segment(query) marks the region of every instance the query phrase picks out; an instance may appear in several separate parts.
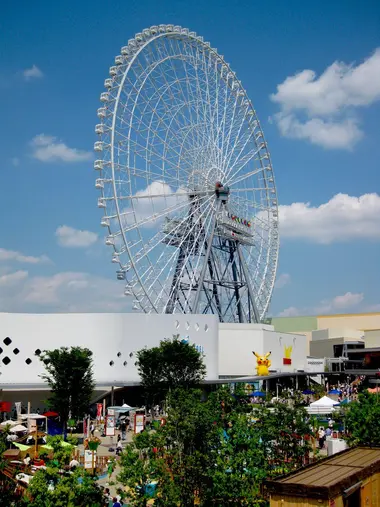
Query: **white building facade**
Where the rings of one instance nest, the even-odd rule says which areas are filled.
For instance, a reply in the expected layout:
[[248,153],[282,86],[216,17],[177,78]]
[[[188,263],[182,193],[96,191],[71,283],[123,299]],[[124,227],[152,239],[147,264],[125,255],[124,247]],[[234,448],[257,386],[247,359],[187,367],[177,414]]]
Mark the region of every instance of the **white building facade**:
[[212,381],[221,378],[251,376],[256,375],[256,359],[252,352],[263,355],[270,351],[271,372],[288,373],[307,370],[307,340],[304,335],[275,332],[272,326],[261,324],[220,324],[215,315],[200,315],[116,314],[99,313],[95,314],[18,314],[0,313],[0,389],[36,389],[46,386],[40,376],[44,371],[43,365],[37,356],[41,351],[74,346],[86,347],[93,352],[94,366],[94,376],[97,386],[121,386],[140,382],[136,364],[136,352],[143,348],[156,346],[164,338],[171,338],[176,335],[194,345],[203,353],[207,372],[206,380]]
[[93,353],[94,377],[97,385],[108,386],[125,384],[139,381],[139,375],[135,364],[137,351],[145,347],[149,348],[158,345],[161,340],[177,335],[193,344],[204,353],[208,380],[218,378],[218,319],[212,315],[176,315],[114,314],[101,313],[87,314],[76,313],[60,314],[20,314],[0,313],[0,388],[21,385],[35,387],[45,384],[39,375],[45,370],[37,355],[41,351],[63,347],[79,346],[90,349]]

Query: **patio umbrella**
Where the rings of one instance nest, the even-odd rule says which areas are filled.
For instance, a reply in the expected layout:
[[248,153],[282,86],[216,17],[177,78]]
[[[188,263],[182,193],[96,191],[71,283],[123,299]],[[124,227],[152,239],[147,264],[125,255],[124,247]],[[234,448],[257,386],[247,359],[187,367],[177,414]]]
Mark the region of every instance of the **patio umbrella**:
[[13,445],[17,447],[17,448],[23,452],[28,451],[33,447],[28,445],[27,445],[16,442],[13,442]]
[[[49,451],[53,450],[53,447],[48,444],[44,444],[39,447],[42,449],[44,449]],[[61,443],[61,447],[77,447],[67,442],[62,440]]]
[[3,421],[0,425],[2,427],[4,427],[8,425],[13,426],[18,424],[18,422],[17,421],[9,420],[5,420],[7,421]]
[[309,389],[305,389],[307,390],[302,391],[302,394],[307,395],[311,395],[315,394],[315,392]]
[[266,395],[267,394],[261,391],[255,391],[251,393],[250,396],[261,397],[265,397]]
[[13,426],[10,430],[10,432],[15,433],[20,432],[27,431],[27,428],[24,426],[20,424]]
[[329,391],[328,394],[331,395],[337,395],[341,394],[341,391],[336,389],[333,389]]
[[48,417],[57,417],[60,415],[56,412],[52,411],[48,411],[44,413],[43,416]]

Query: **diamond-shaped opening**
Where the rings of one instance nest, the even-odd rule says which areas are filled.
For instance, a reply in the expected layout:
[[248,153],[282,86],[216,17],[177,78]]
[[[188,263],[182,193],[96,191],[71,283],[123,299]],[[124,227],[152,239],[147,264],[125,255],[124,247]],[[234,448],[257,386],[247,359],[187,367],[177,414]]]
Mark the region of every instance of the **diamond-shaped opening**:
[[3,358],[2,361],[4,364],[4,365],[8,365],[11,361],[11,359],[7,356]]
[[30,358],[27,358],[25,361],[26,364],[29,365],[33,362],[32,361]]
[[186,330],[189,330],[190,328],[190,324],[187,320],[186,325]]
[[198,331],[199,331],[200,326],[199,325],[197,322],[195,325],[195,330]]
[[133,352],[130,352],[129,357],[132,358],[133,356]]
[[123,364],[123,366],[127,366],[128,362],[127,364],[127,361],[124,361]]
[[7,346],[11,344],[12,342],[12,340],[8,337],[6,337],[3,341],[3,343]]
[[109,365],[112,366],[114,365],[114,361],[110,361]]
[[3,350],[0,346],[0,355],[3,351]]
[[138,362],[137,361],[133,364],[137,367],[138,366]]
[[13,351],[13,352],[15,355],[19,354],[20,350],[17,348],[16,347]]
[[179,329],[180,325],[179,321],[177,320],[176,319],[175,324],[176,329]]
[[207,324],[205,324],[204,329],[206,332],[207,332],[209,328]]
[[117,358],[118,356],[120,358],[122,354],[120,353],[122,352],[118,352],[117,354]]
[[41,350],[40,349],[36,349],[35,351],[35,355],[38,356],[41,354]]

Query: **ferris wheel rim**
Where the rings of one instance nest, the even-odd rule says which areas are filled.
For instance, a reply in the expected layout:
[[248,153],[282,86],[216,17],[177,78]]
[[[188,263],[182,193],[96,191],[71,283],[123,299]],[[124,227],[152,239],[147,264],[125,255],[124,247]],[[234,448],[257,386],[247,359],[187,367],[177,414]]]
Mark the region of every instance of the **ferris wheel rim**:
[[[129,62],[127,68],[123,73],[122,81],[118,84],[117,100],[114,105],[114,112],[112,122],[110,150],[111,158],[112,181],[114,198],[114,205],[117,211],[120,230],[124,243],[124,245],[129,257],[131,266],[142,289],[145,293],[152,306],[153,311],[158,311],[145,290],[145,285],[139,275],[139,271],[134,260],[133,255],[129,247],[129,242],[126,234],[125,227],[121,219],[123,215],[120,205],[120,199],[116,185],[116,164],[114,156],[116,125],[116,121],[117,117],[116,112],[128,72],[140,53],[155,39],[167,37],[168,34],[174,34],[183,36],[183,38],[189,38],[204,46],[208,46],[208,51],[213,52],[214,56],[227,68],[227,74],[232,73],[233,77],[238,83],[239,89],[244,92],[244,96],[249,104],[249,108],[253,111],[256,127],[259,131],[264,144],[262,148],[266,153],[267,164],[271,168],[272,166],[263,131],[251,101],[241,84],[236,78],[236,74],[231,69],[222,56],[204,42],[203,38],[199,38],[194,32],[182,33],[174,31],[174,27],[169,31],[156,34],[139,46]],[[272,263],[275,272],[277,268],[278,256],[278,247],[279,243],[278,236],[271,238],[272,229],[270,227],[269,232],[269,239],[271,243]],[[275,277],[273,276],[271,280],[271,286],[268,291],[269,295],[264,308],[263,313],[265,313],[269,304],[271,295],[273,288]],[[142,199],[146,198],[151,200],[153,196],[133,196],[131,191],[130,201],[133,205],[134,200]],[[241,189],[231,188],[231,192],[247,192],[247,189]],[[261,159],[260,160],[261,167],[257,171],[264,171],[264,167]],[[141,225],[136,221],[134,225],[137,231]],[[109,235],[115,234],[108,225]],[[167,197],[163,194],[157,194],[157,198]],[[195,190],[190,190],[183,195],[188,195]],[[102,198],[106,198],[102,189],[101,189]],[[264,276],[261,284],[265,282]],[[234,186],[233,181],[229,185]],[[116,247],[114,247],[115,253],[117,253]],[[207,193],[211,193],[210,189]],[[273,187],[275,190],[275,183]],[[277,210],[277,203],[275,206]]]

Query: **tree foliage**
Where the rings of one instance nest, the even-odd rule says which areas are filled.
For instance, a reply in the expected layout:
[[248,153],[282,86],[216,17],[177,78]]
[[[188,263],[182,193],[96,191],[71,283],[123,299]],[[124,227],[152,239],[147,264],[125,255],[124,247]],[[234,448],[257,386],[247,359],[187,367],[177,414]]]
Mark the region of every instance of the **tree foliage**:
[[201,391],[194,389],[176,389],[168,393],[168,406],[166,424],[153,431],[137,435],[131,448],[127,448],[121,460],[122,470],[119,479],[134,492],[129,500],[132,506],[144,507],[149,497],[147,488],[150,482],[157,481],[157,490],[154,500],[156,506],[174,507],[179,505],[186,507],[197,505],[208,507],[248,506],[253,507],[267,505],[261,494],[261,484],[266,477],[278,475],[301,465],[310,450],[309,429],[305,421],[307,415],[304,409],[284,404],[276,404],[270,409],[264,405],[257,407],[244,403],[244,397],[231,394],[227,388],[218,388],[216,392],[210,394],[206,400]]
[[28,491],[30,498],[25,500],[25,504],[35,507],[86,507],[91,505],[93,507],[102,507],[103,503],[103,493],[95,481],[95,478],[91,476],[83,469],[77,469],[74,473],[62,475],[59,471],[58,467],[47,467],[47,470],[38,470],[29,484]]
[[62,348],[43,352],[40,357],[46,369],[46,373],[40,376],[49,384],[51,391],[51,395],[48,401],[49,408],[57,411],[60,415],[63,423],[66,427],[69,416],[74,419],[78,419],[83,417],[87,413],[93,391],[95,385],[93,377],[92,364],[92,352],[86,348],[74,347],[68,348],[63,346]]
[[103,494],[96,482],[96,477],[94,477],[82,468],[78,468],[74,473],[62,473],[62,471],[70,461],[72,452],[72,447],[68,446],[62,446],[63,440],[61,436],[48,437],[48,443],[53,449],[53,459],[47,462],[47,468],[38,470],[34,475],[28,487],[28,497],[24,499],[25,504],[35,507],[86,507],[84,506],[102,507],[103,498]]
[[308,415],[305,407],[284,403],[275,403],[272,408],[262,405],[258,406],[254,412],[254,417],[258,418],[255,425],[260,436],[265,459],[269,466],[268,473],[273,476],[281,474],[292,470],[303,465],[308,458],[308,456],[311,451],[311,436],[312,431],[308,422]]
[[141,379],[141,383],[146,393],[148,399],[148,403],[159,402],[166,398],[166,392],[180,387],[184,387],[188,388],[196,386],[203,380],[206,374],[206,368],[203,362],[203,356],[195,347],[184,340],[180,339],[179,335],[175,335],[172,340],[168,339],[162,340],[159,346],[148,349],[147,347],[137,352],[137,367]]
[[368,393],[366,390],[358,395],[358,400],[348,404],[345,410],[344,421],[347,434],[346,439],[350,445],[357,445],[380,446],[380,403],[377,394]]

